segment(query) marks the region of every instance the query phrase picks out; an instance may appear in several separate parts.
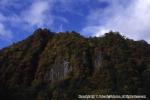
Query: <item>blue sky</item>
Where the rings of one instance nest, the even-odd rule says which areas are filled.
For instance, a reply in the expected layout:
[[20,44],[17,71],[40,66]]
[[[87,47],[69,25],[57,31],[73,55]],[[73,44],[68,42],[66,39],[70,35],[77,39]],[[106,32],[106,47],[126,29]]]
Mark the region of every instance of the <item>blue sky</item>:
[[38,28],[47,28],[54,32],[67,31],[76,31],[80,33],[85,36],[100,36],[107,32],[111,30],[114,31],[119,31],[123,35],[127,37],[132,39],[139,40],[143,39],[150,42],[150,21],[149,23],[150,17],[150,0],[0,0],[0,48],[10,45],[14,42],[20,41],[21,40],[32,34],[33,31]]

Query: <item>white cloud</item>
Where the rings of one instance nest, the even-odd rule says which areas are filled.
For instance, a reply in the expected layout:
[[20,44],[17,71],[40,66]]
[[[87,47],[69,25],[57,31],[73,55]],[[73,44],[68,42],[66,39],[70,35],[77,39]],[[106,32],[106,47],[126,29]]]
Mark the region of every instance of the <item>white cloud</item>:
[[0,40],[12,41],[11,40],[12,38],[11,31],[10,31],[7,29],[5,27],[1,22],[0,24]]
[[124,5],[124,3],[121,3],[121,0],[109,0],[111,1],[105,0],[111,4],[108,8],[104,9],[103,11],[99,9],[93,10],[92,10],[87,18],[88,22],[87,21],[87,26],[82,30],[84,33],[89,31],[90,29],[93,34],[93,35],[98,36],[104,34],[104,32],[107,32],[111,30],[120,32],[124,35],[130,38],[137,39],[135,40],[144,39],[150,42],[150,22],[149,24],[150,16],[150,10],[149,12],[150,6],[150,0],[131,0],[133,1],[128,3],[130,4]]
[[[21,30],[25,32],[30,32],[36,29],[36,28],[43,27],[49,28],[53,29],[54,27],[55,21],[59,21],[63,23],[68,23],[68,21],[65,17],[56,15],[51,11],[55,9],[55,8],[59,8],[56,10],[64,10],[62,9],[58,9],[61,8],[66,2],[66,1],[58,0],[29,0],[25,1],[15,0],[0,0],[0,36],[1,40],[3,37],[3,40],[7,39],[7,35],[9,39],[10,37],[16,35],[14,34],[18,34],[17,30],[14,33],[13,28],[17,29]],[[66,8],[68,8],[70,4],[70,3],[67,3]],[[54,6],[58,4],[60,4],[58,7]],[[69,0],[67,1],[68,2],[69,2]],[[64,7],[65,9],[65,6]]]
[[2,21],[6,20],[5,16],[4,15],[0,13],[0,21]]
[[[49,18],[50,16],[50,11],[49,2],[47,1],[37,1],[33,2],[33,3],[30,7],[30,8],[25,10],[25,11],[22,12],[22,16],[23,16],[25,22],[30,25],[33,26],[37,25],[35,26],[39,27],[43,27],[45,23],[47,23],[48,16]],[[51,20],[48,21],[49,23],[53,23],[49,21],[53,21]]]
[[[3,40],[10,40],[13,36],[13,34],[17,33],[17,31],[13,32],[11,32],[13,28],[11,27],[20,28],[23,30],[26,29],[30,30],[36,27],[41,27],[45,26],[45,22],[47,26],[48,25],[52,22],[51,20],[47,21],[49,16],[50,16],[50,13],[48,12],[50,7],[49,5],[49,1],[47,0],[39,0],[33,1],[29,3],[28,1],[25,3],[26,2],[18,3],[21,1],[17,0],[12,0],[11,2],[8,0],[1,0],[0,3],[0,35],[0,39]],[[10,9],[11,7],[14,8],[24,6],[24,4],[28,4],[29,4],[29,6],[24,8],[25,9],[18,9],[18,13],[15,11]],[[4,13],[8,12],[7,13],[7,14]],[[19,4],[20,6],[17,5]]]
[[10,40],[13,38],[10,30],[7,29],[3,23],[3,21],[5,21],[7,19],[4,15],[0,13],[0,40],[12,41]]

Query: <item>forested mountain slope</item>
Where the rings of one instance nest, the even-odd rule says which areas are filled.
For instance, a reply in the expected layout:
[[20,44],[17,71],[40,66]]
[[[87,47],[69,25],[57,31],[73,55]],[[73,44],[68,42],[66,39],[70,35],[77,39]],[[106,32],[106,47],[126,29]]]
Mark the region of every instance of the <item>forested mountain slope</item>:
[[150,45],[143,40],[139,41],[135,41],[130,39],[125,38],[116,32],[110,32],[101,37],[91,37],[87,38],[82,36],[78,33],[74,32],[67,32],[57,33],[51,32],[46,29],[38,29],[30,36],[24,40],[7,47],[0,50],[0,98],[5,98],[2,100],[78,100],[78,95],[81,94],[142,94],[140,95],[146,94],[149,98],[150,90]]

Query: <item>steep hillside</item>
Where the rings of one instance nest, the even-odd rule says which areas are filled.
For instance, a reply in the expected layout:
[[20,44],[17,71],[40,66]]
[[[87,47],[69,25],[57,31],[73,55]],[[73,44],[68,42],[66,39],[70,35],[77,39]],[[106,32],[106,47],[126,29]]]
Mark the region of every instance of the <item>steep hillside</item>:
[[150,88],[150,49],[150,45],[144,41],[136,41],[128,39],[115,32],[106,33],[103,37],[94,37],[86,38],[75,32],[67,32],[57,33],[51,32],[46,29],[38,29],[31,36],[26,39],[1,50],[0,51],[0,98],[5,98],[2,100],[68,100],[78,100],[78,95],[81,94],[142,94],[146,94],[149,98]]

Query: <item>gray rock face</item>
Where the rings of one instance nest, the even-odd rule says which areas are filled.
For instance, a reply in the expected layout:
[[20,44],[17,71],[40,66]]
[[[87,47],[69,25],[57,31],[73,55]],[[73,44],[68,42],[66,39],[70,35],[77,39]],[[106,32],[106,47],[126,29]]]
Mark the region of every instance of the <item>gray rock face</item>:
[[61,58],[57,58],[55,61],[54,65],[46,72],[44,79],[46,81],[52,81],[61,80],[65,79],[68,74],[72,69],[72,67],[70,67],[70,63],[68,61]]
[[95,70],[99,69],[101,66],[102,60],[103,58],[101,52],[97,53],[97,54],[95,58],[94,64]]
[[[66,59],[63,57],[57,57],[55,60],[54,64],[48,68],[51,68],[49,69],[48,69],[46,73],[45,72],[44,80],[48,82],[51,81],[63,80],[64,79],[67,77],[68,73],[72,71],[72,68],[70,63],[68,59]],[[101,52],[98,52],[96,56],[95,55],[94,66],[95,71],[100,69],[102,66],[101,66],[103,58]],[[86,55],[83,60],[83,64],[86,63],[84,64],[88,64],[88,61],[86,59]]]

